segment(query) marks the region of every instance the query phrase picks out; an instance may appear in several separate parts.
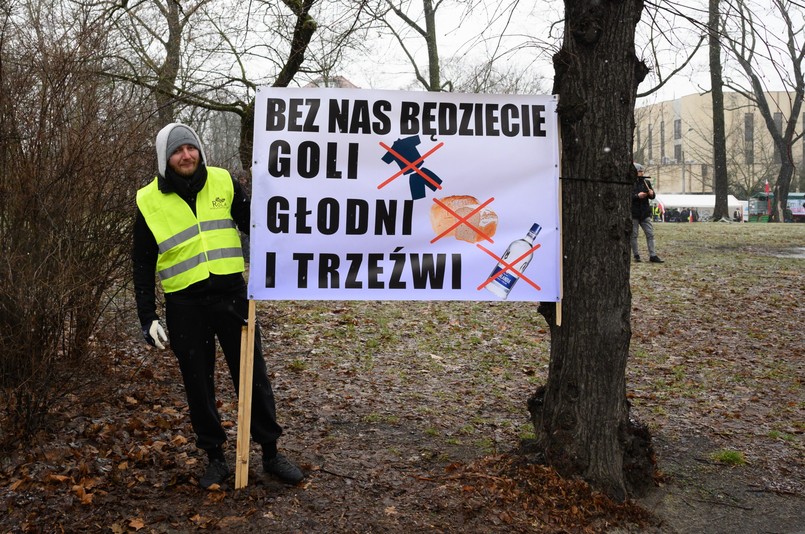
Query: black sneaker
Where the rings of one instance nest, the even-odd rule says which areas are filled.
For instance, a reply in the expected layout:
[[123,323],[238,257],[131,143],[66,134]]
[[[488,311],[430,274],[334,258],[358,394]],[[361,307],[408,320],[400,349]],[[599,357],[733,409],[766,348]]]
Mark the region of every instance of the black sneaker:
[[634,255],[634,261],[636,262],[640,262],[642,261],[640,256],[638,255]]
[[664,261],[657,256],[655,255],[656,256],[651,256],[649,261],[653,263],[664,263]]
[[275,457],[269,459],[263,458],[263,466],[264,472],[274,475],[283,481],[289,484],[295,485],[304,479],[304,475],[300,469],[285,457],[278,453]]
[[230,473],[227,463],[222,460],[211,460],[204,474],[199,481],[199,484],[202,488],[207,489],[213,485],[216,484],[220,485],[229,477]]

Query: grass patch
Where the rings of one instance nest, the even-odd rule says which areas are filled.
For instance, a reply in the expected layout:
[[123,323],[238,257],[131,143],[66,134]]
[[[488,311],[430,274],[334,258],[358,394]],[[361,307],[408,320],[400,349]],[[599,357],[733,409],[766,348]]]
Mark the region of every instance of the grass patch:
[[290,361],[287,365],[288,369],[294,372],[300,373],[305,371],[308,367],[308,363],[306,361],[297,358]]
[[397,415],[375,413],[373,412],[363,417],[362,420],[364,423],[373,424],[387,424],[394,425],[399,424],[401,418]]
[[772,439],[785,441],[791,443],[795,442],[796,439],[794,435],[776,430],[770,430],[767,435]]
[[743,453],[739,451],[727,449],[722,449],[711,454],[711,458],[716,462],[732,466],[742,466],[747,464],[747,461]]

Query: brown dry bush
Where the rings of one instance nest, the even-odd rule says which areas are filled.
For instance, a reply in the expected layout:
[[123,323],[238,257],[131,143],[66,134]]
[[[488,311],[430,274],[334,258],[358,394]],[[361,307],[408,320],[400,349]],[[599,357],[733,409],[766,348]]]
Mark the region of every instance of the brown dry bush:
[[14,441],[42,427],[48,413],[58,409],[58,398],[98,377],[101,350],[92,342],[94,333],[109,330],[115,315],[107,312],[128,276],[129,227],[133,218],[132,199],[139,179],[151,164],[142,145],[144,121],[135,110],[144,109],[141,94],[98,76],[103,64],[106,32],[79,11],[72,16],[73,25],[65,26],[46,3],[6,3],[0,10],[0,159],[0,347],[0,453]]

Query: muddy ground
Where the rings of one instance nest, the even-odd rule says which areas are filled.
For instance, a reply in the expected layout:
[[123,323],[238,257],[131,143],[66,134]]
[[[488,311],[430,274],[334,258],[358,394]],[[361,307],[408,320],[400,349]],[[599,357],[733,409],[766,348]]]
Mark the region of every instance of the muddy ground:
[[[532,436],[525,399],[547,378],[548,328],[532,304],[327,302],[259,303],[259,315],[284,435],[280,447],[309,474],[300,486],[288,487],[259,473],[259,452],[253,448],[248,487],[234,491],[232,480],[216,491],[202,491],[197,484],[205,459],[196,451],[173,356],[142,345],[135,326],[94,340],[106,349],[103,381],[90,380],[65,395],[43,431],[5,452],[0,469],[0,532],[362,532],[746,532],[805,533],[805,423],[803,307],[805,300],[805,260],[790,254],[792,243],[805,243],[805,225],[666,225],[657,228],[665,265],[633,264],[633,339],[626,385],[635,416],[652,430],[658,462],[657,488],[644,499],[615,504],[580,482],[562,480],[549,469],[525,463],[517,450]],[[231,437],[227,454],[234,465],[236,405],[227,375],[219,368],[220,409]]]

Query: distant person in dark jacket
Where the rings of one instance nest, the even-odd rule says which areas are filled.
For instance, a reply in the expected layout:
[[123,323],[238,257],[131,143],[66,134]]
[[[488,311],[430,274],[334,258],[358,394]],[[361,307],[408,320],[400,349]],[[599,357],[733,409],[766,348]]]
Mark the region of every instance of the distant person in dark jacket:
[[654,199],[656,196],[648,177],[644,176],[644,167],[638,163],[634,163],[637,172],[637,176],[633,185],[631,208],[632,223],[631,246],[635,262],[640,262],[641,259],[638,248],[638,233],[640,228],[642,228],[646,238],[649,255],[649,261],[653,263],[664,263],[656,253],[652,220],[652,211],[649,202],[650,199]]

